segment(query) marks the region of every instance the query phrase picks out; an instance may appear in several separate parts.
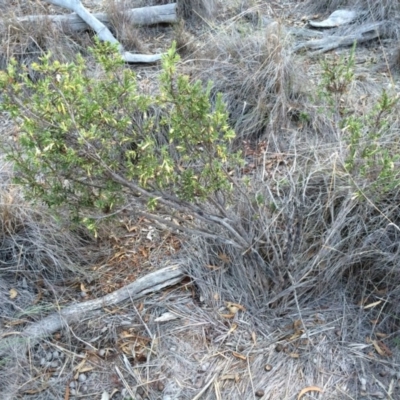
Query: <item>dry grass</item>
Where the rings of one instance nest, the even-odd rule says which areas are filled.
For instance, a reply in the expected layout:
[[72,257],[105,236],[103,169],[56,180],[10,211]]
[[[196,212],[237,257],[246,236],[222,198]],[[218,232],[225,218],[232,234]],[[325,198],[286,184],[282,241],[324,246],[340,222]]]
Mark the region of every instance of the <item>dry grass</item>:
[[196,75],[206,81],[210,79],[214,82],[214,91],[223,93],[232,122],[240,140],[258,137],[279,127],[284,129],[287,118],[288,110],[296,108],[302,97],[307,81],[301,64],[291,56],[288,43],[280,24],[276,22],[272,24],[265,30],[255,30],[252,25],[243,20],[229,22],[215,34],[210,37],[205,38],[204,50],[200,57],[200,61]]
[[132,23],[131,19],[127,16],[125,11],[132,8],[131,4],[127,1],[114,0],[107,3],[106,7],[106,11],[110,19],[110,22],[112,26],[114,31],[114,35],[117,39],[124,47],[128,51],[133,51],[138,53],[143,52],[140,37],[140,29],[137,29]]
[[28,68],[28,72],[33,79],[37,78],[36,74],[31,70],[30,65],[48,52],[52,53],[53,58],[65,62],[72,59],[78,53],[82,53],[87,56],[87,48],[94,43],[87,33],[73,34],[66,29],[62,31],[48,20],[43,20],[39,23],[31,22],[20,22],[18,18],[31,15],[46,15],[50,14],[48,5],[38,2],[17,1],[13,7],[8,6],[2,14],[2,18],[0,22],[0,68],[4,68],[12,56],[19,61],[20,65],[24,65]]
[[[246,166],[241,170],[231,198],[223,202],[230,221],[252,244],[264,261],[263,266],[248,254],[214,240],[185,236],[178,254],[163,254],[164,243],[150,251],[151,266],[157,268],[175,256],[186,268],[191,281],[139,302],[125,302],[66,329],[32,349],[25,364],[18,364],[18,355],[2,361],[0,376],[2,398],[64,399],[72,380],[82,396],[99,399],[104,391],[118,390],[112,399],[128,398],[129,390],[138,399],[193,399],[204,389],[201,399],[256,399],[256,391],[263,391],[265,400],[295,399],[303,387],[318,386],[324,393],[310,392],[301,398],[320,399],[398,398],[400,359],[400,218],[398,210],[400,194],[397,188],[385,194],[369,192],[372,179],[349,173],[344,166],[348,151],[348,132],[337,123],[345,113],[366,115],[375,105],[382,88],[390,88],[395,84],[390,76],[371,74],[368,50],[357,49],[355,78],[346,90],[337,97],[335,114],[317,94],[321,76],[321,66],[318,60],[290,53],[291,44],[278,21],[262,31],[243,18],[244,14],[219,24],[209,23],[210,30],[182,41],[188,45],[180,68],[205,81],[212,78],[214,91],[223,93],[238,138],[236,147],[246,140]],[[1,197],[0,295],[2,316],[11,321],[35,319],[47,313],[44,306],[71,300],[71,293],[50,289],[84,270],[76,267],[88,262],[87,245],[79,235],[64,230],[44,211],[25,203],[18,190],[10,184],[8,168],[4,163]],[[399,147],[400,110],[398,105],[387,118],[388,127],[379,145],[394,149]],[[350,4],[370,5],[375,17],[397,12],[397,2],[358,2]],[[342,1],[306,3],[310,12],[333,11],[344,6]],[[65,356],[54,371],[40,361],[55,349]],[[86,372],[87,380],[80,383],[76,378],[77,367],[84,357],[91,368]],[[35,304],[39,280],[47,282],[46,300]],[[178,319],[165,322],[154,321],[166,312],[174,313]],[[223,4],[188,1],[191,6],[200,7]],[[23,40],[8,36],[14,46],[28,40],[27,33]],[[227,235],[222,229],[207,227],[217,235]],[[9,290],[15,288],[18,292],[17,299],[11,299]],[[104,276],[115,282],[110,268]],[[123,264],[135,268],[130,258]],[[360,191],[366,194],[365,198],[355,195]],[[120,275],[129,271],[116,269]],[[240,306],[229,307],[229,301]]]

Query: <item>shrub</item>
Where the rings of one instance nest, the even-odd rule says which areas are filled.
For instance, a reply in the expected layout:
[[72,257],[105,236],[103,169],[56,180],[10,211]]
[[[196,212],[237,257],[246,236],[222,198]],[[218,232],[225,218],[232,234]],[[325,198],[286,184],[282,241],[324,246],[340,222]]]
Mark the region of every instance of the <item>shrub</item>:
[[26,75],[17,73],[16,61],[10,63],[6,72],[1,74],[0,85],[4,93],[1,109],[9,112],[18,124],[19,132],[15,142],[6,147],[7,155],[15,164],[17,182],[25,186],[27,197],[41,200],[51,207],[66,206],[72,211],[74,218],[83,221],[93,229],[96,213],[112,213],[127,199],[142,208],[146,203],[152,209],[158,204],[168,207],[171,213],[175,210],[199,210],[192,205],[204,202],[218,192],[229,192],[231,186],[228,170],[238,163],[240,155],[228,153],[227,144],[235,136],[227,121],[227,114],[220,95],[216,97],[215,104],[210,103],[210,85],[205,89],[200,82],[191,83],[188,77],[177,73],[176,65],[179,60],[174,44],[163,59],[160,77],[159,93],[152,95],[140,93],[135,73],[125,66],[116,48],[109,44],[98,42],[92,51],[103,72],[100,78],[93,77],[81,55],[72,63],[51,62],[49,53],[32,67],[41,77],[34,83]]
[[347,60],[341,56],[331,63],[322,61],[322,78],[318,93],[319,98],[323,101],[322,112],[330,116],[334,122],[341,130],[347,145],[347,154],[344,163],[344,167],[355,187],[355,196],[378,198],[399,187],[400,183],[400,177],[396,164],[400,158],[399,140],[392,135],[391,120],[392,116],[398,103],[398,97],[391,96],[384,90],[372,109],[364,113],[357,112],[350,107],[351,102],[346,100],[347,95],[354,80],[355,56],[355,45],[354,45]]

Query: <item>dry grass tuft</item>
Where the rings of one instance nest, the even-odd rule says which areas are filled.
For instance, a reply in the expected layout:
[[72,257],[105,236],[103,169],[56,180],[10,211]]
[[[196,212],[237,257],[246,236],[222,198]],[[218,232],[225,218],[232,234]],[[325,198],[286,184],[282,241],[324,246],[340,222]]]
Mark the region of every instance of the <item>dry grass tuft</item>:
[[115,37],[124,47],[128,51],[144,52],[141,44],[139,29],[136,28],[125,11],[132,8],[131,4],[127,1],[114,0],[106,3],[106,11],[110,19],[110,22],[113,28]]
[[9,5],[4,13],[0,22],[0,68],[4,68],[8,62],[13,56],[22,65],[26,66],[32,79],[36,79],[36,74],[31,70],[30,65],[47,52],[51,52],[54,59],[66,62],[74,57],[78,53],[87,54],[86,48],[94,44],[87,33],[74,34],[68,30],[68,28],[63,29],[52,24],[50,20],[41,19],[40,22],[28,21],[21,22],[19,19],[25,16],[38,15],[49,15],[49,9],[40,2],[18,2],[13,9]]
[[197,17],[209,19],[216,17],[217,7],[218,3],[217,0],[178,0],[177,3],[178,7],[178,11],[182,17],[186,19],[186,18]]
[[284,127],[288,109],[301,99],[303,92],[302,87],[306,82],[306,78],[302,71],[302,67],[290,54],[288,43],[279,23],[275,22],[269,25],[265,30],[257,31],[249,24],[240,22],[236,24],[232,23],[206,40],[204,54],[200,57],[206,60],[200,63],[196,74],[205,81],[209,80],[211,75],[214,86],[214,91],[223,93],[231,119],[239,140],[262,137],[262,135],[279,126]]

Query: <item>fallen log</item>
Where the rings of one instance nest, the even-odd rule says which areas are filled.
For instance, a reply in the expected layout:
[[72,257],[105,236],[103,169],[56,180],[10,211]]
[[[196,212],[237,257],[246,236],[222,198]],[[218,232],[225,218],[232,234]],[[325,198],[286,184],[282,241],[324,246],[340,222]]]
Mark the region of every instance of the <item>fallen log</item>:
[[295,52],[305,49],[316,50],[311,54],[321,54],[340,47],[352,46],[354,42],[363,43],[378,38],[382,38],[386,36],[386,28],[388,24],[388,21],[382,21],[378,22],[368,23],[353,29],[354,31],[346,35],[332,35],[326,36],[321,39],[312,40],[298,44],[293,50]]
[[12,348],[14,353],[17,347],[21,355],[26,354],[26,350],[36,344],[39,340],[47,337],[66,326],[81,321],[90,314],[104,307],[114,306],[119,303],[127,299],[136,300],[143,297],[148,294],[157,292],[167,287],[172,286],[182,281],[185,275],[182,268],[178,265],[170,266],[149,274],[124,287],[101,298],[79,303],[73,304],[38,321],[33,323],[27,327],[21,332],[14,332],[4,333],[0,342],[0,358],[9,355]]
[[[176,23],[178,20],[176,10],[176,3],[172,3],[164,5],[144,7],[127,10],[124,13],[124,18],[128,19],[134,26],[148,26],[163,23]],[[17,18],[16,21],[21,24],[28,23],[40,23],[44,21],[50,21],[56,25],[64,27],[73,32],[77,32],[89,29],[91,29],[89,25],[76,14],[72,13],[73,14],[61,15],[33,15]],[[105,25],[109,27],[111,26],[110,19],[106,13],[94,13],[93,16],[94,17]]]

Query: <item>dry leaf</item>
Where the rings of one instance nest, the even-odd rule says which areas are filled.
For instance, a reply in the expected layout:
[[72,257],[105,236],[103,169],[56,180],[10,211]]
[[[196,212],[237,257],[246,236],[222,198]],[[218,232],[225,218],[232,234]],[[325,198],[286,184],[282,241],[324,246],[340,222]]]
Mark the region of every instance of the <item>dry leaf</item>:
[[316,386],[310,386],[301,390],[297,398],[297,400],[300,400],[303,395],[311,391],[316,391],[321,393],[323,392],[322,389]]
[[293,328],[295,331],[299,331],[302,327],[302,322],[301,320],[297,320],[296,321],[295,320],[293,324]]
[[244,311],[242,312],[246,311],[245,307],[240,304],[236,303],[226,302],[226,306],[230,311],[231,313],[235,313],[239,310]]
[[166,312],[159,317],[154,320],[156,322],[165,322],[177,319],[180,318],[177,315],[170,312]]
[[372,343],[374,347],[378,354],[382,356],[386,356],[386,354],[384,350],[382,349],[381,348],[377,341],[373,340]]
[[18,295],[18,291],[15,289],[13,288],[9,290],[9,295],[10,299],[15,299]]
[[378,332],[376,332],[375,335],[380,338],[386,338],[388,335],[384,333]]
[[291,358],[295,358],[296,359],[300,358],[300,355],[297,353],[289,353],[289,355]]
[[80,289],[82,292],[86,292],[87,290],[82,282],[81,284],[80,282]]
[[296,331],[293,335],[289,336],[288,340],[291,341],[292,341],[299,338],[304,332],[304,330],[299,330],[301,331]]
[[208,267],[206,268],[213,270],[217,270],[221,268],[221,267],[209,264],[205,266]]
[[235,315],[233,314],[220,314],[221,317],[230,319],[234,318]]
[[239,310],[239,308],[233,305],[231,305],[227,306],[227,307],[231,314],[236,314]]
[[213,296],[214,300],[217,300],[215,301],[219,300],[219,294],[217,293],[216,292]]
[[232,354],[233,356],[242,360],[247,360],[247,357],[241,354],[236,352],[232,352]]
[[380,301],[377,301],[373,303],[367,304],[369,305],[364,306],[364,309],[367,309],[372,308],[378,305],[382,302],[382,300],[378,300]]
[[231,261],[229,257],[227,255],[223,253],[219,253],[218,256],[219,259],[224,263],[229,263]]
[[234,381],[238,382],[240,378],[239,379],[239,374],[227,374],[229,375],[224,375],[220,377],[220,380],[236,380]]
[[390,357],[391,355],[392,357],[392,352],[386,344],[380,341],[378,341],[379,346],[385,351],[386,355]]

